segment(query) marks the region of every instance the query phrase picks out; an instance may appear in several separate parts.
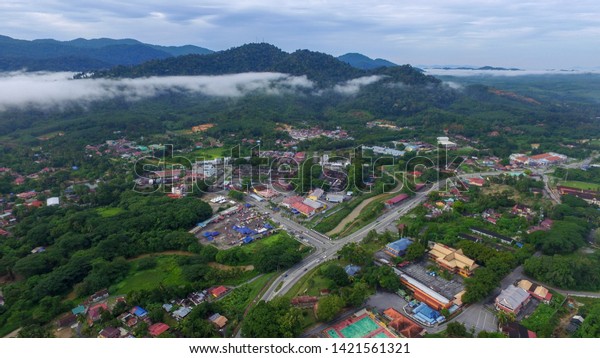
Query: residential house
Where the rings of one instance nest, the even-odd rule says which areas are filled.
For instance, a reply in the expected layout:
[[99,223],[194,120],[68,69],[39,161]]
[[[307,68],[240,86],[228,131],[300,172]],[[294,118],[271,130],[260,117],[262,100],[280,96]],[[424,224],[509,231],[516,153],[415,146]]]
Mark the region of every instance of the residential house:
[[167,324],[163,323],[156,323],[149,326],[148,331],[151,336],[155,337],[165,332],[170,328]]
[[346,266],[345,267],[344,269],[347,275],[353,277],[361,270],[361,267],[356,265],[350,264]]
[[56,324],[58,328],[69,327],[77,323],[77,317],[75,314],[71,313],[67,313],[62,316],[57,320]]
[[142,318],[146,316],[147,316],[148,312],[146,310],[139,306],[134,306],[129,312],[137,317]]
[[524,279],[518,282],[517,286],[527,291],[530,295],[539,300],[545,303],[549,303],[551,300],[553,295],[549,291],[548,289],[540,285],[531,282]]
[[182,306],[180,308],[173,312],[172,316],[177,320],[180,320],[184,318],[190,313],[192,309],[189,307]]
[[214,287],[208,290],[208,292],[211,296],[215,298],[219,298],[223,296],[228,292],[228,288],[224,286],[217,286],[219,287]]
[[308,217],[310,217],[315,213],[315,209],[312,207],[302,202],[297,202],[292,205],[292,211],[296,211]]
[[510,322],[499,329],[504,333],[510,338],[535,338],[537,337],[536,333],[527,329],[527,328],[516,322]]
[[514,205],[511,211],[512,214],[521,217],[525,218],[529,220],[532,218],[535,213],[535,211],[531,208],[527,206],[521,204],[517,204],[515,205]]
[[96,337],[99,338],[120,338],[121,336],[121,332],[118,328],[112,327],[106,327],[100,331],[98,336]]
[[520,287],[510,285],[505,289],[501,291],[500,295],[497,296],[495,300],[495,305],[498,310],[502,310],[511,313],[518,314],[523,307],[529,302],[531,297],[529,293],[525,290]]
[[209,317],[209,321],[219,330],[223,329],[226,325],[228,321],[228,319],[224,316],[223,316],[218,313],[216,313]]
[[107,304],[105,303],[99,303],[94,305],[93,305],[89,308],[87,313],[88,317],[88,324],[93,325],[94,322],[98,321],[101,317],[102,312],[107,311],[109,310]]
[[584,318],[580,315],[576,315],[571,318],[571,319],[567,327],[566,326],[566,331],[570,334],[572,334],[576,332],[583,323],[584,322]]
[[312,308],[316,305],[318,301],[318,297],[310,296],[298,296],[300,297],[295,297],[291,299],[291,303],[294,307],[305,308]]
[[434,243],[430,246],[429,257],[441,267],[453,273],[457,273],[464,277],[468,277],[472,275],[474,271],[478,266],[475,261],[469,258],[463,253],[462,249],[457,250],[442,244]]
[[334,203],[342,203],[345,199],[345,195],[335,194],[328,193],[326,196],[326,200],[329,202]]

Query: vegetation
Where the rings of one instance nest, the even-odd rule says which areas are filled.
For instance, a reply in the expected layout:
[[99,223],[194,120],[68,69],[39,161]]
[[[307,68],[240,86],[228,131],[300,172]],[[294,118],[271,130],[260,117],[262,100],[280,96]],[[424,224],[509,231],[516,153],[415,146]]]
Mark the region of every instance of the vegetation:
[[301,330],[302,314],[300,309],[292,307],[289,300],[284,298],[278,298],[268,302],[261,301],[249,311],[242,325],[242,334],[244,337],[261,338],[290,338],[298,336]]

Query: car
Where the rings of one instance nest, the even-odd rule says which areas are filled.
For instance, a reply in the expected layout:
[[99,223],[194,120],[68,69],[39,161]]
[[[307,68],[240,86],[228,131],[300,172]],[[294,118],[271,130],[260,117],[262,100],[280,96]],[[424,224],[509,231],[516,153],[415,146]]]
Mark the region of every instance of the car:
[[303,271],[307,271],[307,267],[306,269],[305,267]]
[[288,276],[287,272],[284,276],[284,277],[288,277]]

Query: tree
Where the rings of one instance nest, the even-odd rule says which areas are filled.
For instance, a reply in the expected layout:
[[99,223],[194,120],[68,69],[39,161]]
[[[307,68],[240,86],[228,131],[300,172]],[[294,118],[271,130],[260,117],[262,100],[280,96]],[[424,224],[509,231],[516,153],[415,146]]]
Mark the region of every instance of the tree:
[[426,251],[426,247],[424,245],[419,242],[413,242],[408,248],[404,257],[405,261],[415,261],[419,260],[424,256]]
[[20,338],[53,338],[54,336],[50,330],[44,327],[37,325],[29,325],[24,327],[19,331],[18,336]]
[[249,311],[242,324],[242,337],[265,338],[274,338],[295,337],[299,335],[301,331],[302,314],[300,310],[291,306],[289,299],[280,298],[267,302],[261,301]]
[[321,268],[321,275],[333,281],[337,287],[343,287],[349,285],[350,281],[348,275],[342,267],[335,264],[331,264]]
[[368,285],[365,282],[359,281],[342,291],[344,300],[350,305],[354,307],[360,307],[366,300],[370,296],[371,291]]
[[502,310],[498,310],[495,315],[498,322],[499,327],[502,327],[516,320],[516,315],[513,313],[506,312]]
[[450,322],[447,326],[446,332],[446,336],[455,338],[456,337],[461,337],[465,338],[472,337],[472,334],[469,333],[466,328],[464,324],[456,322]]
[[317,315],[320,321],[327,322],[331,320],[338,315],[341,310],[345,305],[343,298],[337,295],[330,295],[323,298],[319,301],[317,311]]

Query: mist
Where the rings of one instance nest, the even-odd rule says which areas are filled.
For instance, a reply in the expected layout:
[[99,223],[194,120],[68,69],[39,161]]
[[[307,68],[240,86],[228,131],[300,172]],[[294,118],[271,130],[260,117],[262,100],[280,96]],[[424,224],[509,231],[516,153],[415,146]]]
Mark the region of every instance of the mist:
[[155,77],[128,79],[72,79],[74,73],[66,72],[11,72],[9,73],[0,73],[0,112],[12,108],[59,109],[75,105],[84,106],[92,102],[118,98],[130,101],[135,101],[153,97],[165,93],[172,92],[186,94],[200,94],[217,97],[239,97],[252,93],[263,93],[273,95],[279,95],[298,92],[302,90],[311,90],[315,84],[304,76],[292,76],[280,73],[248,73],[214,76],[185,76]]

